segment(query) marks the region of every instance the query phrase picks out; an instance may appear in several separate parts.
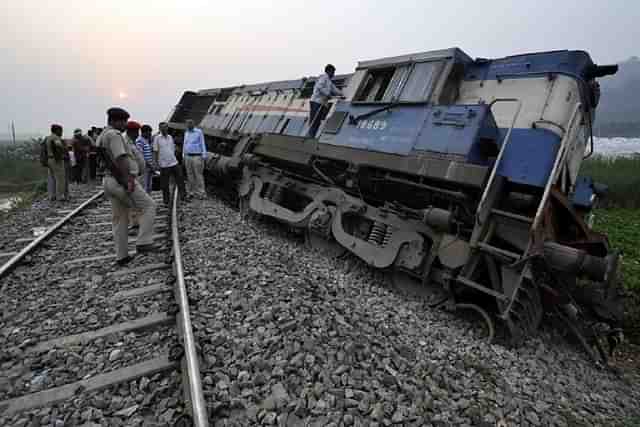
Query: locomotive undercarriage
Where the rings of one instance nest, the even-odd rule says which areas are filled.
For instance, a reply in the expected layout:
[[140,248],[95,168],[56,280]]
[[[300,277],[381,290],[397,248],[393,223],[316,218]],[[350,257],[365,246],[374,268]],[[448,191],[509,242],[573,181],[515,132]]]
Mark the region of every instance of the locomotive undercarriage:
[[[244,141],[234,157],[218,156],[209,163],[208,170],[226,183],[235,182],[242,212],[267,216],[304,231],[310,245],[336,256],[349,251],[373,267],[389,272],[400,282],[408,282],[433,296],[433,305],[445,304],[451,308],[473,309],[485,323],[489,339],[493,338],[495,316],[506,325],[511,340],[515,345],[536,332],[546,311],[564,322],[596,361],[606,361],[607,353],[600,344],[603,340],[594,324],[609,324],[601,330],[610,344],[616,340],[620,318],[613,308],[620,306],[614,277],[617,266],[617,254],[611,254],[604,238],[588,230],[560,192],[553,192],[536,233],[531,233],[533,218],[540,196],[538,189],[522,188],[497,180],[489,213],[476,215],[480,192],[471,186],[454,188],[433,180],[369,167],[358,167],[346,161],[316,157],[299,164],[247,153]],[[578,282],[578,276],[587,280]]]

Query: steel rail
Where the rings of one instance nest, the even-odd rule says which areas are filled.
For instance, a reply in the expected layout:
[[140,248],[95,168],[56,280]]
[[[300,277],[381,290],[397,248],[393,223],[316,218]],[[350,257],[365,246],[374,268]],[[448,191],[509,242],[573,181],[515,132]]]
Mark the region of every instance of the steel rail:
[[[47,229],[46,232],[39,236],[25,247],[17,254],[0,267],[0,278],[4,277],[10,270],[14,267],[28,254],[41,244],[45,240],[48,238],[56,231],[86,207],[93,202],[104,195],[104,191],[101,190],[88,199],[52,226]],[[4,286],[0,289],[4,291]]]
[[190,317],[189,305],[184,276],[178,226],[177,210],[178,200],[178,193],[177,188],[174,191],[171,215],[171,234],[173,246],[175,274],[176,276],[176,296],[180,309],[178,325],[183,341],[187,372],[189,394],[191,401],[193,424],[196,427],[209,427],[208,416],[202,388],[199,363]]

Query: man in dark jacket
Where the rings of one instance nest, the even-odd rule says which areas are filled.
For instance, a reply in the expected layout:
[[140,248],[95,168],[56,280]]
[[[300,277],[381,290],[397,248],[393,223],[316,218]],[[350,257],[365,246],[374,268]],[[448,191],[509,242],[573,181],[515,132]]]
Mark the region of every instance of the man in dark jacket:
[[91,147],[91,141],[89,137],[82,134],[82,129],[75,129],[73,140],[73,151],[75,156],[77,171],[78,172],[76,179],[84,184],[88,183],[89,177],[89,155]]

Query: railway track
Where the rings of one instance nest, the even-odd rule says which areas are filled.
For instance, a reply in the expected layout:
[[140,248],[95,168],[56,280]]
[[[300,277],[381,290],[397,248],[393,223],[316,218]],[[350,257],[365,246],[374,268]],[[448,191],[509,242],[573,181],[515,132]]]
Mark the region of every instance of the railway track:
[[[164,242],[163,251],[150,254],[138,254],[126,268],[116,268],[113,252],[109,202],[100,190],[74,208],[58,212],[42,235],[15,243],[14,253],[0,268],[0,286],[4,309],[0,326],[0,425],[164,425],[179,422],[201,426],[208,425],[206,408],[203,401],[196,347],[194,343],[182,265],[176,198],[170,211],[159,206],[154,231],[156,242]],[[130,248],[135,249],[135,236],[129,236]],[[157,203],[162,199],[158,194],[152,194]]]
[[190,203],[158,214],[155,238],[167,240],[165,252],[136,257],[127,269],[115,269],[111,251],[108,203],[100,198],[90,203],[38,244],[1,278],[4,313],[0,325],[0,426],[52,425],[57,427],[79,425],[193,425],[277,426],[455,425],[615,425],[637,415],[638,386],[596,369],[565,343],[545,334],[514,350],[488,344],[467,328],[469,324],[458,316],[427,307],[422,300],[398,294],[383,283],[383,278],[354,257],[326,258],[308,249],[300,237],[269,221],[245,221],[235,210],[215,197]]

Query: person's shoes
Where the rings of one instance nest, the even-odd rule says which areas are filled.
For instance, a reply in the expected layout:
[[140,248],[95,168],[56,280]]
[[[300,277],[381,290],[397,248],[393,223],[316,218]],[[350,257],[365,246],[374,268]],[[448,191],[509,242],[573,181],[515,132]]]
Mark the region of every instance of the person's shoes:
[[136,245],[136,252],[139,253],[146,253],[155,252],[161,249],[158,245],[151,243],[153,244],[140,245]]
[[126,265],[134,259],[134,256],[130,255],[127,256],[116,261],[116,264],[120,267],[122,267]]

